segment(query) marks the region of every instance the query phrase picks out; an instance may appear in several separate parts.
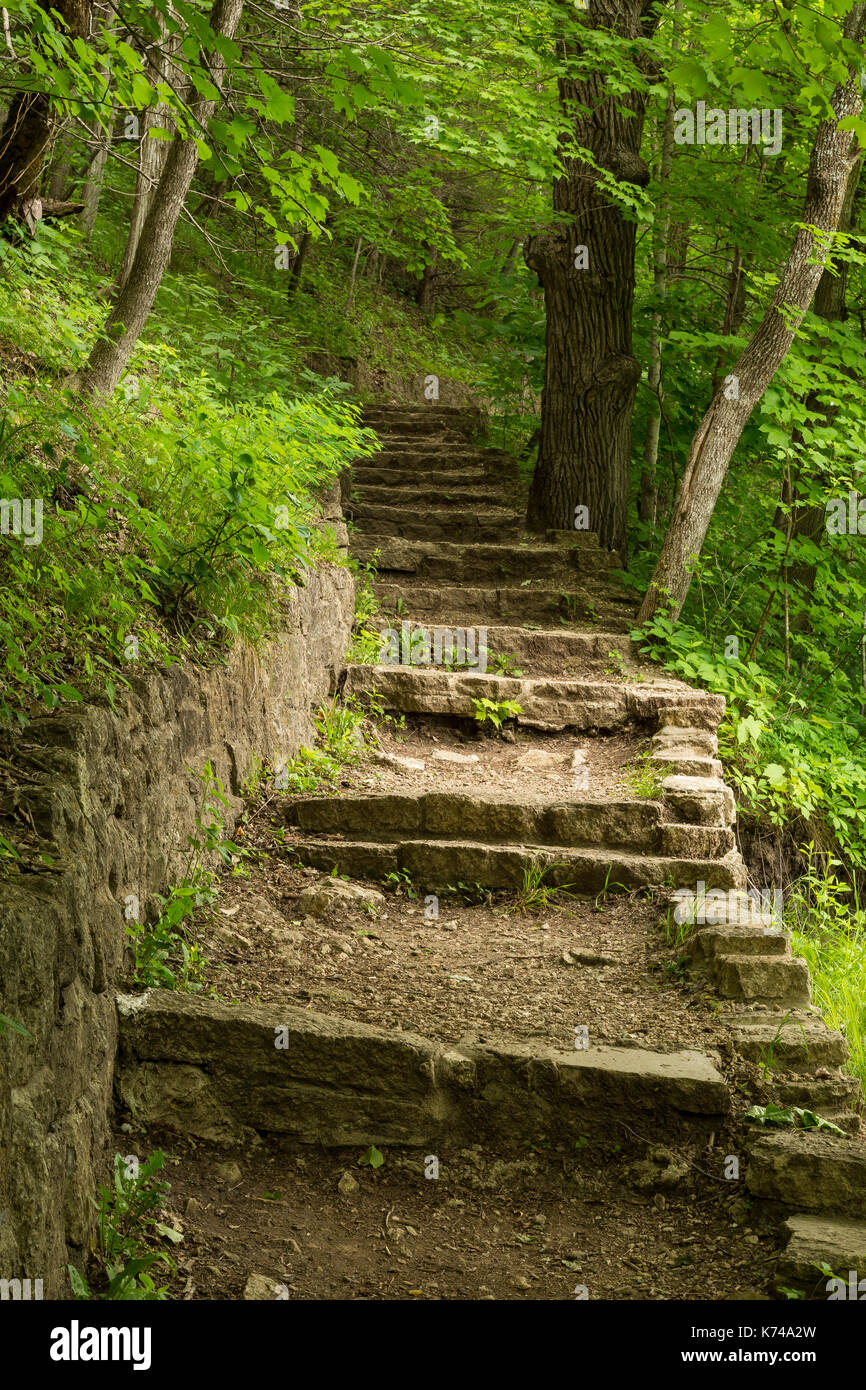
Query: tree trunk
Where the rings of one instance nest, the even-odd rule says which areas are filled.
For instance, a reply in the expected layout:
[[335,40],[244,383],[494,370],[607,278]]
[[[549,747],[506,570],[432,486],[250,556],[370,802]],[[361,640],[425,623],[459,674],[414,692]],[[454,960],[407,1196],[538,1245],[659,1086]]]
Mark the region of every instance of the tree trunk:
[[[95,149],[88,168],[82,195],[84,204],[81,220],[82,229],[88,242],[91,238],[95,224],[101,194],[105,165],[107,160],[111,129],[110,121],[107,129],[103,129],[98,121],[94,121],[93,130]],[[104,71],[107,98],[109,84],[107,71]]]
[[287,300],[291,300],[299,287],[302,278],[305,265],[312,242],[312,235],[309,230],[305,230],[298,245],[298,251],[291,263],[286,295]]
[[[643,462],[637,502],[638,517],[641,522],[654,527],[657,523],[658,505],[657,468],[664,397],[662,382],[662,352],[661,345],[663,326],[661,309],[657,306],[651,313],[647,383],[652,395],[643,446]],[[652,236],[653,292],[657,305],[667,292],[670,231],[669,183],[674,151],[675,94],[670,88],[666,97],[658,172],[659,196]],[[680,44],[680,19],[684,0],[675,0],[672,50],[678,51]]]
[[423,314],[428,315],[432,312],[435,292],[436,270],[437,257],[434,250],[426,264],[416,292],[416,302],[419,309]]
[[[553,203],[558,222],[527,240],[523,255],[544,288],[547,320],[545,382],[542,396],[540,449],[529,497],[528,524],[534,529],[572,530],[576,506],[588,506],[590,526],[604,546],[625,556],[632,407],[641,369],[632,351],[632,319],[635,270],[636,223],[627,221],[590,165],[563,152],[565,175],[554,182]],[[620,182],[643,187],[649,182],[649,169],[639,155],[646,97],[639,92],[607,96],[606,74],[597,72],[579,80],[563,76],[559,83],[560,105],[571,121],[575,144],[590,151],[597,164]],[[629,38],[650,38],[659,21],[654,0],[589,0],[586,24]],[[566,57],[580,56],[581,46],[567,35],[559,47]],[[575,13],[573,5],[560,0],[571,17]]]
[[[116,300],[100,336],[95,343],[83,373],[71,383],[86,393],[109,395],[113,392],[133,350],[150,312],[171,254],[175,229],[189,191],[198,161],[198,147],[192,135],[184,140],[177,134],[171,145],[164,171],[146,218],[136,254],[126,283]],[[215,35],[232,38],[242,14],[244,0],[216,0],[208,22]],[[189,104],[193,125],[203,129],[215,110],[216,100],[199,98]],[[214,84],[221,92],[225,71],[225,60],[215,51],[210,56],[210,70]]]
[[[48,93],[20,91],[12,96],[0,136],[0,222],[8,218],[28,225],[31,229],[41,216],[39,185],[44,163],[57,125],[57,118]],[[70,37],[86,39],[90,28],[91,0],[52,0],[51,9],[61,18]]]
[[[821,278],[826,252],[820,242],[838,226],[850,173],[858,155],[851,130],[839,130],[839,122],[846,116],[859,114],[862,104],[858,71],[852,69],[845,85],[836,88],[831,102],[837,119],[820,123],[810,157],[804,210],[770,307],[731,373],[737,379],[737,391],[716,394],[693,440],[674,512],[652,579],[638,616],[639,624],[648,621],[659,608],[667,606],[677,618],[690,588],[692,562],[700,553],[731,458],[747,421],[788,352]],[[861,0],[848,15],[845,36],[859,43],[864,31],[866,4]]]
[[[148,137],[148,130],[153,126],[171,129],[169,109],[165,103],[160,102],[144,111],[139,150],[139,165],[128,236],[116,284],[116,291],[122,290],[128,280],[147,215],[166,162],[169,146],[167,142]],[[174,74],[171,56],[163,50],[166,34],[165,19],[157,17],[161,33],[159,41],[148,49],[148,80],[155,86],[162,81],[170,82]]]

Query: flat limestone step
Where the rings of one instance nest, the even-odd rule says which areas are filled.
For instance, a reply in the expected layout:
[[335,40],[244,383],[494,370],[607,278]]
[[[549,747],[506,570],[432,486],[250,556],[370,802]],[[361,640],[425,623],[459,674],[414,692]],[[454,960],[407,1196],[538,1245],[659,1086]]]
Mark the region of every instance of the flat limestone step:
[[648,1127],[652,1134],[708,1134],[729,1111],[728,1088],[710,1057],[696,1051],[657,1053],[640,1049],[595,1046],[591,1037],[572,1051],[507,1041],[447,1048],[425,1038],[287,1006],[235,1005],[152,989],[144,994],[118,996],[120,1047],[117,1081],[120,1098],[138,1121],[221,1143],[251,1138],[254,1131],[292,1136],[297,1141],[331,1146],[420,1145],[447,1142],[575,1140],[582,1136],[616,1138],[625,1149],[633,1145],[631,1131]]
[[401,498],[418,489],[438,488],[449,491],[469,486],[485,486],[495,481],[484,467],[467,465],[455,470],[425,469],[421,471],[371,465],[352,468],[349,484],[352,495],[366,492],[371,488],[386,488],[396,496]]
[[582,847],[613,847],[670,858],[708,859],[725,857],[735,847],[731,832],[665,824],[666,807],[657,802],[640,800],[580,799],[542,803],[529,800],[505,801],[471,793],[445,792],[406,794],[392,793],[297,799],[285,803],[286,822],[312,834],[370,835],[373,828],[380,843],[397,843],[408,835],[430,838],[472,838],[481,843],[530,843],[536,845]]
[[[386,709],[412,713],[475,718],[474,699],[488,698],[499,702],[515,700],[524,712],[516,717],[521,725],[547,730],[574,729],[618,729],[634,722],[653,725],[666,715],[703,723],[715,730],[724,710],[724,698],[692,690],[678,683],[623,684],[611,681],[557,680],[529,677],[517,678],[462,671],[452,672],[427,667],[353,664],[348,667],[343,693],[346,697],[377,693]],[[676,820],[686,824],[695,818],[677,815]],[[693,796],[686,804],[697,804]]]
[[728,999],[760,1001],[773,1005],[807,1006],[811,998],[810,974],[805,960],[797,957],[761,956],[740,953],[720,955],[716,958],[714,976],[716,989],[722,997]]
[[410,578],[396,584],[387,579],[374,581],[374,592],[386,612],[393,612],[398,608],[416,621],[455,621],[471,614],[475,622],[487,625],[532,620],[542,621],[575,619],[632,627],[635,621],[634,602],[630,595],[620,595],[606,586],[574,574],[556,588],[536,588],[513,585],[502,587],[480,587],[449,585],[432,587]]
[[[783,1228],[788,1238],[775,1270],[775,1285],[778,1290],[785,1286],[800,1289],[813,1298],[829,1299],[834,1293],[839,1299],[843,1292],[821,1270],[821,1266],[827,1265],[845,1285],[844,1295],[861,1301],[866,1292],[866,1283],[859,1289],[859,1281],[866,1278],[866,1221],[847,1220],[842,1217],[800,1213],[787,1218]],[[852,1291],[850,1276],[855,1271],[855,1286]]]
[[540,544],[532,546],[523,541],[519,544],[456,544],[386,538],[378,547],[370,543],[367,537],[358,536],[352,550],[355,557],[368,563],[375,557],[379,575],[383,578],[397,574],[461,584],[474,582],[499,588],[528,580],[574,578],[577,573],[601,576],[616,563],[615,556],[597,546]]
[[773,1078],[771,1083],[773,1098],[776,1103],[788,1107],[799,1107],[810,1110],[835,1123],[847,1133],[856,1134],[859,1129],[859,1115],[855,1112],[862,1098],[860,1084],[856,1078],[838,1075],[830,1078],[809,1077]]
[[746,1188],[754,1196],[775,1200],[791,1208],[812,1212],[832,1212],[861,1219],[866,1218],[866,1148],[856,1140],[801,1131],[764,1133],[750,1146],[746,1174]]
[[409,836],[471,838],[484,843],[524,843],[573,846],[611,845],[652,853],[660,849],[664,806],[652,801],[588,799],[543,803],[528,801],[502,801],[488,796],[448,792],[404,794],[390,793],[293,800],[285,805],[286,821],[310,833],[370,834],[371,828],[383,841],[398,841]]
[[397,487],[387,484],[370,485],[365,483],[354,487],[344,508],[348,515],[361,506],[375,505],[390,508],[425,508],[450,503],[461,509],[472,507],[497,508],[510,503],[512,499],[505,495],[502,485],[482,480],[478,482],[466,482],[461,478],[445,486],[405,486]]
[[354,507],[354,522],[357,529],[368,535],[447,540],[464,539],[468,542],[474,539],[493,541],[509,538],[517,539],[522,529],[522,516],[512,509],[477,508],[473,509],[459,507],[430,509],[419,515],[407,513],[406,508],[359,504]]
[[839,1067],[848,1059],[848,1046],[842,1034],[828,1027],[813,1015],[804,1013],[799,1015],[788,1011],[774,1016],[763,1013],[727,1015],[725,1021],[737,1052],[749,1060],[783,1072],[810,1072],[817,1067]]
[[545,846],[538,844],[491,844],[453,839],[413,839],[370,841],[368,830],[366,839],[315,838],[310,836],[286,837],[285,849],[294,853],[302,863],[328,873],[335,871],[353,878],[383,880],[402,869],[420,890],[439,892],[461,881],[494,890],[518,890],[523,884],[529,868],[544,866],[546,886],[567,887],[580,894],[596,894],[604,890],[613,892],[649,886],[689,886],[700,880],[721,888],[742,887],[745,882],[745,868],[739,854],[734,851],[713,860],[694,860],[635,854],[620,850]]

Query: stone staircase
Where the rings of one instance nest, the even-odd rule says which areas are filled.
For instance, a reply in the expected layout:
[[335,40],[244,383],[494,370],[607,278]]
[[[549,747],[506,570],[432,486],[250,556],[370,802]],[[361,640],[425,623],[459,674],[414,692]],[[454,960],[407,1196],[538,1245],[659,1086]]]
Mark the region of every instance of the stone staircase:
[[[289,1006],[233,1005],[154,992],[122,1001],[120,1095],[138,1118],[207,1138],[279,1133],[304,1143],[438,1145],[454,1142],[535,1142],[540,1134],[574,1143],[613,1131],[712,1144],[712,1135],[738,1123],[746,1100],[808,1107],[845,1130],[847,1138],[739,1127],[749,1194],[777,1208],[789,1239],[777,1282],[805,1281],[816,1251],[832,1251],[831,1265],[866,1258],[866,1155],[858,1136],[859,1086],[843,1073],[846,1045],[810,1008],[809,970],[792,954],[790,936],[746,892],[747,874],[735,840],[735,803],[716,755],[723,700],[670,678],[640,658],[628,637],[636,604],[616,576],[618,562],[590,533],[526,535],[523,525],[524,485],[510,456],[479,444],[480,419],[473,411],[382,406],[366,413],[384,448],[354,470],[346,500],[353,556],[371,566],[382,626],[400,634],[399,653],[423,659],[349,665],[341,695],[404,718],[425,751],[423,759],[384,754],[373,791],[347,782],[339,794],[283,797],[281,843],[287,861],[321,873],[381,884],[389,878],[427,895],[448,892],[458,883],[491,893],[519,893],[529,879],[579,895],[653,892],[661,913],[675,914],[693,986],[714,1002],[715,1041],[711,1048],[610,1045],[605,1038],[568,1052],[552,1038],[444,1041],[340,1018],[339,1003],[324,1014]],[[498,785],[482,754],[502,744],[478,735],[476,700],[518,704],[503,731],[535,773],[513,791]],[[457,629],[487,629],[485,661],[453,668],[424,659],[424,639],[440,631],[442,651],[451,652]],[[602,765],[612,740],[625,741],[641,770],[641,791]],[[564,741],[572,751],[565,771],[544,772],[552,746],[562,762]],[[272,1035],[278,1025],[290,1030],[291,1048],[275,1055]],[[418,767],[434,769],[434,782],[418,786]],[[704,914],[689,931],[688,912]]]

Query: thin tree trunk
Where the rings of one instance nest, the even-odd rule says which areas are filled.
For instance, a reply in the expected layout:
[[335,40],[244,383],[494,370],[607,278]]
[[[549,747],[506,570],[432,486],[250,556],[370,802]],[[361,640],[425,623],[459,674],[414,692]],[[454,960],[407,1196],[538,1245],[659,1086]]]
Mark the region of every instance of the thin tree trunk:
[[416,303],[422,313],[429,315],[432,311],[434,300],[436,273],[436,254],[434,250],[425,266],[416,294]]
[[312,242],[312,233],[305,229],[298,247],[298,251],[291,264],[289,274],[286,296],[289,300],[293,298],[299,287],[302,278],[303,272]]
[[[859,114],[862,104],[858,70],[851,69],[846,85],[837,87],[831,102],[837,119],[820,123],[811,152],[804,210],[770,307],[730,375],[737,377],[738,393],[717,393],[693,440],[675,509],[652,579],[637,620],[646,623],[660,607],[669,606],[674,617],[678,616],[690,588],[692,560],[700,554],[731,457],[750,416],[788,352],[821,278],[826,253],[818,242],[836,230],[842,212],[849,175],[857,157],[852,131],[839,129],[839,122],[846,116]],[[845,37],[860,42],[866,25],[866,2],[859,0],[845,22]]]
[[[91,239],[97,216],[111,132],[111,123],[109,119],[107,129],[103,129],[98,121],[94,121],[93,130],[95,149],[88,168],[83,193],[84,209],[81,216],[82,229],[87,241]],[[103,74],[105,80],[107,97],[109,84],[108,72],[104,69]]]
[[[647,383],[652,394],[643,447],[643,464],[639,487],[637,507],[640,521],[651,526],[656,526],[658,506],[657,469],[664,396],[662,385],[662,357],[661,344],[663,325],[661,309],[656,307],[651,314]],[[657,211],[653,226],[653,290],[656,303],[663,299],[667,291],[670,229],[669,183],[674,149],[675,97],[673,90],[669,89],[666,97],[658,175],[659,181],[659,195]],[[672,45],[675,52],[679,49],[679,18],[682,12],[683,0],[675,0]]]
[[[151,127],[171,128],[169,108],[164,102],[144,111],[139,148],[139,165],[128,236],[116,284],[116,291],[122,290],[128,280],[146,218],[165,165],[169,148],[168,142],[147,136]],[[148,78],[154,87],[161,81],[169,82],[173,74],[172,57],[162,49],[166,39],[166,26],[164,18],[158,16],[160,39],[148,49]]]
[[[177,134],[171,145],[163,174],[147,215],[138,247],[126,284],[117,298],[83,372],[71,383],[87,394],[110,395],[116,386],[148,317],[171,254],[176,226],[190,188],[198,161],[198,146],[191,134],[184,140]],[[231,38],[240,20],[244,0],[216,0],[208,22],[215,35]],[[216,100],[198,98],[189,104],[194,125],[203,129],[215,110]],[[215,51],[210,56],[210,69],[214,85],[221,91],[225,73],[225,60]]]
[[[602,545],[625,556],[632,408],[641,369],[632,351],[632,322],[635,270],[636,223],[625,218],[591,165],[563,151],[565,174],[554,182],[553,203],[558,222],[527,240],[523,256],[544,287],[547,322],[545,381],[542,395],[540,448],[529,497],[528,523],[532,529],[572,530],[577,505],[588,506],[591,529],[598,534]],[[560,106],[571,122],[575,144],[591,153],[598,166],[620,182],[642,187],[649,183],[649,169],[639,154],[646,97],[638,91],[610,95],[605,72],[598,71],[580,79],[561,77],[559,85]],[[585,24],[627,38],[651,38],[660,18],[654,0],[590,0]],[[558,45],[565,57],[580,57],[582,45],[565,32]],[[559,0],[570,19],[576,14],[573,4]]]
[[348,294],[344,312],[344,316],[348,316],[353,302],[357,269],[363,244],[363,240],[359,237],[356,244],[350,279]]

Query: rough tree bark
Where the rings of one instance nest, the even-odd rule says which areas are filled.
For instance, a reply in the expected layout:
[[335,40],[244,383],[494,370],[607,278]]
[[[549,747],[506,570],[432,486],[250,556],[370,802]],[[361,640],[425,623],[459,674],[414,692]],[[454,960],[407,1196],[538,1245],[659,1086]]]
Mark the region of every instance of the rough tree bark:
[[[167,142],[148,136],[150,127],[172,128],[169,108],[166,103],[159,102],[143,113],[141,135],[139,146],[139,163],[129,231],[116,287],[119,292],[126,284],[137,251],[145,221],[165,164],[169,147]],[[161,30],[159,40],[148,48],[147,57],[148,79],[154,87],[162,81],[169,82],[175,75],[172,57],[180,38],[172,38],[168,50],[165,19],[157,15],[157,21]]]
[[[0,222],[7,219],[26,224],[32,230],[44,210],[38,193],[44,164],[57,126],[57,118],[48,93],[22,91],[13,94],[0,136]],[[49,7],[62,19],[69,37],[86,39],[90,29],[91,0],[53,0]]]
[[[198,161],[198,148],[194,138],[176,135],[170,147],[162,177],[150,206],[126,284],[118,296],[82,373],[68,383],[87,394],[110,395],[116,387],[150,312],[171,253],[176,226],[188,194]],[[210,27],[216,35],[231,38],[240,22],[244,0],[216,0],[209,18]],[[216,100],[199,98],[188,105],[195,125],[203,129],[215,110]],[[225,60],[215,51],[210,55],[209,64],[214,85],[221,91],[225,75]]]
[[[847,82],[833,93],[832,104],[836,117],[819,124],[810,157],[804,210],[771,304],[731,373],[738,380],[737,398],[729,399],[724,390],[715,396],[693,439],[673,515],[652,579],[637,618],[640,624],[647,621],[663,606],[677,618],[690,588],[692,559],[699,555],[735,447],[752,412],[786,356],[821,278],[826,252],[823,243],[838,227],[850,173],[858,155],[852,131],[839,129],[839,122],[846,116],[859,114],[862,106],[859,71],[851,70]],[[860,2],[849,12],[844,35],[859,44],[866,28],[866,3]]]
[[[554,182],[553,201],[556,223],[527,240],[523,256],[544,287],[547,322],[545,382],[542,397],[539,456],[529,496],[528,523],[532,529],[573,529],[575,506],[587,505],[591,529],[598,533],[602,545],[625,555],[632,409],[641,368],[632,351],[636,224],[627,220],[608,194],[595,170],[583,160],[565,157],[565,175]],[[645,106],[645,95],[634,91],[615,98],[607,95],[606,74],[596,71],[582,79],[563,77],[559,84],[560,103],[569,120],[575,142],[619,182],[644,187],[649,181],[649,169],[639,154]],[[655,0],[590,0],[584,23],[590,28],[608,30],[624,38],[651,37],[660,19]],[[561,38],[560,51],[565,58],[580,56],[581,44],[569,34]],[[558,0],[572,19],[576,12],[570,0]],[[586,258],[577,253],[578,246],[587,248]]]
[[[654,527],[657,523],[658,505],[657,468],[664,400],[662,377],[662,342],[663,322],[661,308],[656,306],[651,313],[647,383],[652,394],[643,444],[643,462],[637,500],[638,517],[641,522]],[[668,89],[661,129],[661,145],[658,169],[659,193],[652,234],[653,291],[657,306],[667,293],[671,220],[669,186],[674,152],[675,98],[673,90]],[[675,0],[674,8],[672,48],[676,53],[680,46],[680,19],[684,0]]]

